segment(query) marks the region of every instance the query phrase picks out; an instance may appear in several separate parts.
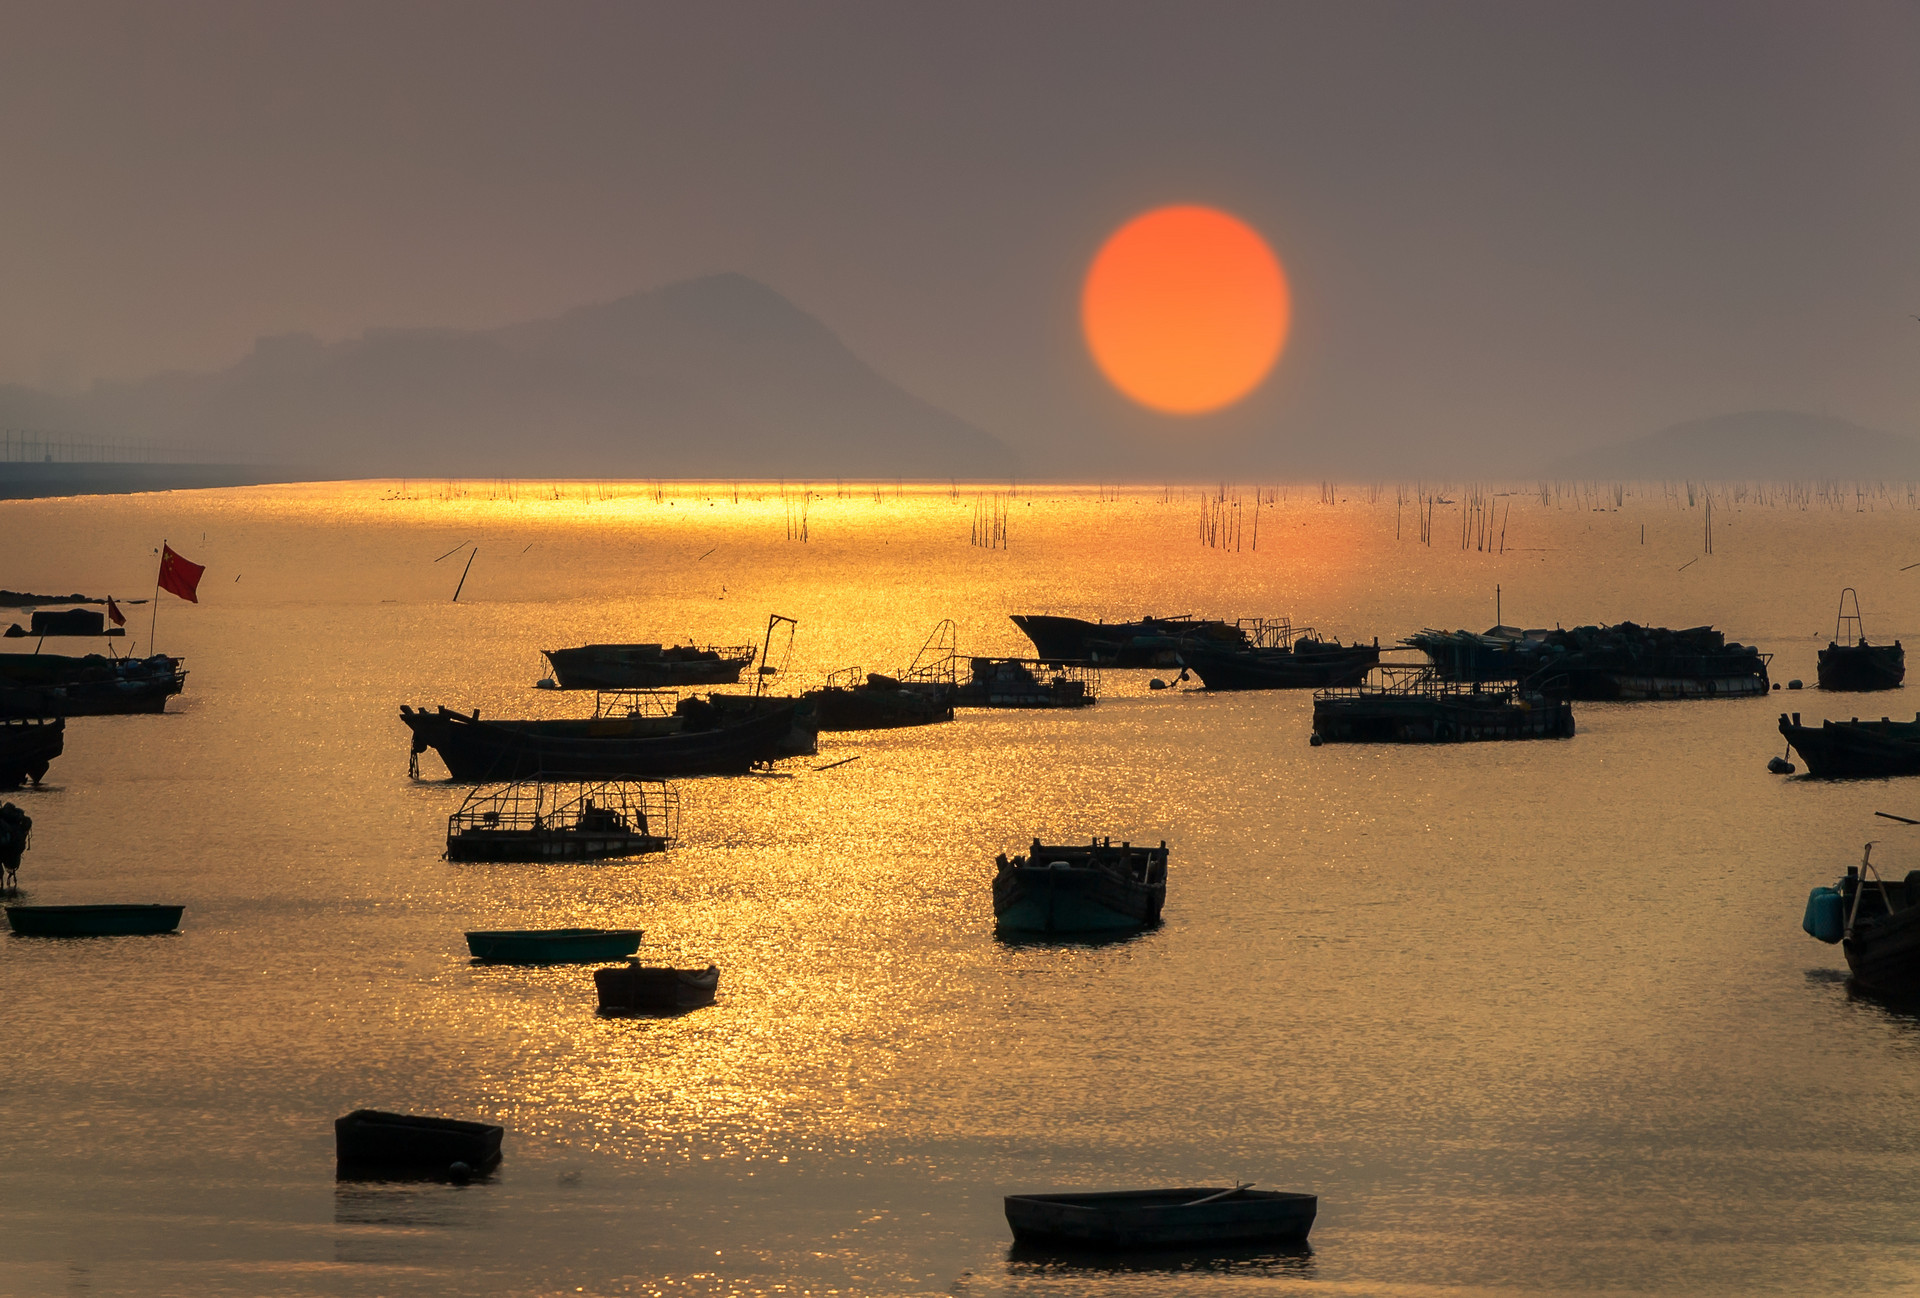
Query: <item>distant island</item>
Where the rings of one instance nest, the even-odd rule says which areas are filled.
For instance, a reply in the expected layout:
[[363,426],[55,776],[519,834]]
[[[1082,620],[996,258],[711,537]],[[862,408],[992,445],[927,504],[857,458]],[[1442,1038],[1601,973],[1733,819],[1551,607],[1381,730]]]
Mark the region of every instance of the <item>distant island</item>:
[[1745,412],[1681,423],[1640,438],[1562,458],[1545,466],[1545,476],[1558,479],[1813,480],[1833,478],[1920,481],[1920,440],[1866,428],[1842,419],[1793,411],[1773,410]]
[[[0,387],[0,426],[49,427],[69,433],[201,448],[211,457],[297,466],[298,476],[920,478],[1006,478],[1017,471],[1017,458],[1004,442],[907,393],[868,366],[823,324],[772,289],[741,274],[719,274],[672,284],[544,319],[489,330],[379,329],[333,343],[303,333],[260,339],[250,354],[217,373],[171,373],[65,398],[19,386]],[[13,468],[45,476],[53,467],[0,464],[0,480]]]

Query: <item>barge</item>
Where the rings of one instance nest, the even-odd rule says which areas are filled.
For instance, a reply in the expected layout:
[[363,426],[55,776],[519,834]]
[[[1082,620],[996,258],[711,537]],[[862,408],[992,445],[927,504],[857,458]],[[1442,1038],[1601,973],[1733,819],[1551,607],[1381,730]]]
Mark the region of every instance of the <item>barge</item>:
[[1439,678],[1456,683],[1526,682],[1529,689],[1549,697],[1582,701],[1642,701],[1753,696],[1769,692],[1769,656],[1752,647],[1726,640],[1724,634],[1708,626],[1676,630],[1622,624],[1543,630],[1496,626],[1483,633],[1429,630],[1404,638],[1401,644],[1424,651]]
[[1427,668],[1388,666],[1380,668],[1381,681],[1351,688],[1323,690],[1314,696],[1311,743],[1435,743],[1570,738],[1576,731],[1570,703],[1514,684],[1463,684],[1443,679]]
[[1044,846],[1035,838],[1026,855],[998,855],[992,893],[997,928],[1003,931],[1044,934],[1096,933],[1151,927],[1160,922],[1167,886],[1168,848],[1164,840],[1157,848],[1095,839],[1086,846]]

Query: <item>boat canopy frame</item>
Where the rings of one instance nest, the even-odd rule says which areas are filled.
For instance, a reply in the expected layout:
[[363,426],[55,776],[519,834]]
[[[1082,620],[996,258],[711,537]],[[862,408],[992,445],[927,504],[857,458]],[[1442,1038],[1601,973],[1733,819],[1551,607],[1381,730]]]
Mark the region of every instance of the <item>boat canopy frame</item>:
[[620,833],[660,840],[660,851],[678,842],[681,810],[679,790],[669,781],[648,779],[585,781],[552,779],[536,776],[503,785],[483,785],[472,790],[447,823],[450,841],[464,832],[511,834]]

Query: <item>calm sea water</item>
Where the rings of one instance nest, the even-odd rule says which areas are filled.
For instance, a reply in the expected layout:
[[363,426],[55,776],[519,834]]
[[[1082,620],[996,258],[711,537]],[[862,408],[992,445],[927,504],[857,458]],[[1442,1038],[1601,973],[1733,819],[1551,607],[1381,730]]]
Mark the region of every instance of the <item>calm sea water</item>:
[[[167,716],[75,719],[46,789],[15,795],[37,821],[22,879],[30,901],[184,901],[179,936],[75,943],[0,938],[0,1226],[3,1293],[595,1294],[1892,1293],[1920,1291],[1920,1021],[1849,995],[1839,954],[1799,931],[1804,894],[1855,861],[1866,838],[1897,872],[1920,863],[1920,836],[1871,813],[1920,814],[1920,781],[1824,784],[1768,776],[1777,713],[1899,715],[1909,694],[1579,707],[1572,741],[1431,748],[1309,747],[1307,693],[1148,692],[1148,673],[1107,673],[1102,704],[1077,715],[965,712],[950,726],[836,737],[773,776],[683,781],[684,844],[667,855],[605,865],[467,865],[441,860],[445,818],[463,797],[430,754],[410,781],[400,703],[565,715],[581,700],[534,691],[540,649],[608,639],[758,641],[770,612],[797,617],[788,686],[846,666],[901,667],[940,618],[956,620],[963,650],[1022,652],[1009,612],[1284,614],[1345,638],[1494,622],[1544,626],[1618,620],[1715,626],[1774,653],[1775,678],[1811,677],[1841,586],[1858,586],[1874,639],[1920,633],[1920,516],[1907,495],[1717,498],[1712,553],[1683,491],[1494,496],[1505,552],[1461,548],[1461,505],[1437,506],[1430,547],[1391,488],[1242,499],[1239,549],[1202,545],[1199,493],[1026,488],[1007,498],[1007,547],[970,546],[974,518],[996,507],[965,488],[830,488],[809,500],[774,486],[456,487],[388,482],[0,504],[0,586],[145,596],[161,538],[208,567],[200,605],[161,605],[157,641],[193,673]],[[1310,1252],[1091,1267],[1011,1254],[999,1196],[1026,1189],[1224,1183],[1233,1177],[1322,1196]],[[1113,945],[1016,945],[995,940],[988,894],[993,854],[1041,835],[1170,841],[1173,867],[1164,927]],[[600,1019],[587,971],[473,967],[465,928],[637,923],[650,956],[723,966],[721,1003],[674,1020]],[[490,1118],[509,1129],[501,1171],[477,1185],[335,1183],[330,1120],[360,1105]]]

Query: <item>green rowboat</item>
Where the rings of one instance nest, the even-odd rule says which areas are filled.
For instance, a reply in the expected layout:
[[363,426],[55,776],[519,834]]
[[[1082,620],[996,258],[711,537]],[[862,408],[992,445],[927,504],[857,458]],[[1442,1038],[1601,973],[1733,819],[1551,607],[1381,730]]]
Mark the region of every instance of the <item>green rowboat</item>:
[[15,936],[84,937],[163,934],[177,930],[184,907],[179,905],[147,904],[95,904],[90,905],[40,906],[14,905],[6,907],[8,921]]
[[602,962],[624,958],[635,953],[643,935],[641,930],[578,928],[511,931],[472,931],[465,933],[469,949],[475,959],[491,963],[514,964],[544,964]]

